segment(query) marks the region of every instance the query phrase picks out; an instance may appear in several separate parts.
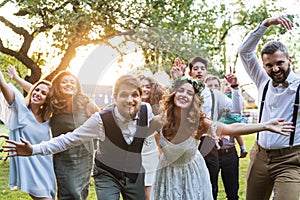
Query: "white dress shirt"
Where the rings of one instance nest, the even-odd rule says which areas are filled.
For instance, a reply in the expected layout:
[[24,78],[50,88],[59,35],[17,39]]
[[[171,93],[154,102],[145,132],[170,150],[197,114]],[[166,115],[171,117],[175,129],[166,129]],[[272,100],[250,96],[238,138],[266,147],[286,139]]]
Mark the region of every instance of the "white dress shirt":
[[[99,112],[94,113],[85,123],[76,129],[72,132],[69,132],[53,138],[51,140],[43,142],[39,144],[33,145],[33,155],[41,154],[42,155],[53,154],[61,152],[66,150],[69,148],[79,145],[85,141],[89,141],[93,139],[98,139],[104,142],[105,138],[105,131],[101,117]],[[117,111],[117,109],[113,109],[114,115],[117,119],[117,123],[122,131],[125,140],[130,144],[132,141],[136,131],[136,120],[132,120],[125,122],[120,120],[125,119]],[[148,118],[148,122],[150,122],[153,116],[152,111],[150,104],[142,102],[143,105],[144,103],[147,107]]]
[[[227,112],[240,113],[242,104],[241,103],[240,95],[239,91],[234,91],[233,94],[232,100],[223,93],[217,90],[213,90],[215,100],[212,120],[217,121],[222,115],[223,114]],[[202,106],[202,111],[208,116],[206,117],[211,117],[212,113],[212,96],[209,88],[205,87],[201,94],[204,100],[204,102]]]
[[[295,100],[296,90],[300,82],[300,77],[294,73],[291,68],[291,71],[286,80],[289,82],[289,88],[284,88],[283,86],[273,87],[270,80],[264,106],[262,116],[261,122],[265,122],[271,119],[278,118],[283,118],[287,121],[292,121],[294,100]],[[259,106],[262,97],[263,89],[270,78],[266,72],[260,64],[254,53],[255,50],[259,41],[267,29],[264,25],[260,24],[256,30],[250,34],[250,35],[243,44],[239,47],[239,53],[245,69],[248,74],[252,79],[256,85],[258,89],[259,99]],[[261,131],[259,137],[258,144],[264,148],[269,149],[277,149],[287,147],[289,147],[289,136],[284,136],[268,131]],[[294,146],[300,145],[300,130],[298,126],[295,133]],[[300,126],[299,110],[298,109],[297,125]]]

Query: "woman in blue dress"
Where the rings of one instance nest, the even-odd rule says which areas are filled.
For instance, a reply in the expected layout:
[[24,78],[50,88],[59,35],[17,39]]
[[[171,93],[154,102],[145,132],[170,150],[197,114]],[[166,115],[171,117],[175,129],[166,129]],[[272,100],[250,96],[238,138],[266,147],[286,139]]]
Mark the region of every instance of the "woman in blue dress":
[[[2,73],[0,71],[0,85],[1,91],[6,102],[6,106],[2,108],[2,116],[4,112],[7,117],[4,121],[6,125],[6,127],[10,132],[9,136],[11,140],[20,141],[20,138],[25,138],[31,142],[37,144],[43,141],[51,140],[49,120],[50,115],[48,94],[50,90],[51,84],[46,81],[41,81],[35,84],[29,92],[27,97],[25,99],[18,89],[11,84],[6,82]],[[56,187],[52,156],[46,156],[18,157],[10,158],[9,181],[9,185],[11,189],[18,189],[29,194],[32,199],[41,199],[46,200],[55,199]]]
[[[51,132],[53,137],[57,137],[61,134],[72,131],[86,121],[91,115],[99,110],[98,106],[82,93],[79,80],[69,71],[61,71],[52,79],[52,90],[51,95],[49,98],[49,108],[53,112],[50,121]],[[58,199],[81,200],[87,199],[89,191],[90,179],[92,173],[94,145],[92,139],[80,145],[54,155],[53,156],[54,169],[57,183],[57,195]],[[30,83],[18,76],[14,67],[10,66],[7,70],[10,77],[14,80],[27,92],[32,86]]]

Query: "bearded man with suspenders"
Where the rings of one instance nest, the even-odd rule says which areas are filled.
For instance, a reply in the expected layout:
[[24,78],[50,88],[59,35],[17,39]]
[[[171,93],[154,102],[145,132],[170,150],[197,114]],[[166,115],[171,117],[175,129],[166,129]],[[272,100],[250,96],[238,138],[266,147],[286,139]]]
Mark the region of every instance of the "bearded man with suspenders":
[[262,60],[262,68],[254,53],[256,47],[259,41],[269,26],[274,25],[280,25],[290,31],[293,27],[292,21],[283,16],[273,18],[266,18],[250,35],[239,48],[239,53],[245,69],[258,88],[260,104],[260,115],[259,120],[263,122],[275,117],[283,118],[287,121],[294,121],[295,131],[291,133],[289,137],[278,135],[268,131],[262,134],[258,133],[256,142],[250,153],[250,162],[247,177],[247,191],[246,200],[269,200],[272,190],[274,193],[274,199],[279,200],[300,200],[300,131],[299,126],[300,120],[299,113],[299,91],[300,77],[293,72],[290,66],[291,62],[287,49],[282,43],[273,41],[266,44],[262,50],[261,54]]

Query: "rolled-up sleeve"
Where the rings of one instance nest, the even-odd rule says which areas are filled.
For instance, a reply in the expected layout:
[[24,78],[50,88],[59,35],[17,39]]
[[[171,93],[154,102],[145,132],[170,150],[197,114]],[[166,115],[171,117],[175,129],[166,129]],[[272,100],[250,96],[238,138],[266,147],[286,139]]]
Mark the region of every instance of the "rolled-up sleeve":
[[93,139],[98,139],[102,141],[105,139],[105,133],[102,119],[101,118],[99,113],[95,113],[82,125],[76,129],[72,132],[69,132],[65,134],[63,134],[48,141],[43,142],[39,144],[33,145],[33,151],[32,155],[36,155],[39,154],[43,155],[52,154],[58,153],[66,150],[69,148],[80,145],[81,144],[86,141],[89,141]]

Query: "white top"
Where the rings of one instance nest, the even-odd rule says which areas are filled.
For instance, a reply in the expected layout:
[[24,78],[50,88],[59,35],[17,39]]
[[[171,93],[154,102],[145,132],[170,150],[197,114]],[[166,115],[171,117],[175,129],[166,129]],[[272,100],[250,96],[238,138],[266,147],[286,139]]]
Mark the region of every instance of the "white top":
[[[232,100],[224,94],[221,92],[217,90],[213,90],[215,99],[214,111],[213,118],[212,120],[216,121],[221,117],[223,113],[228,112],[232,112],[236,113],[241,111],[241,105],[240,96],[239,98],[240,93],[238,91],[234,91],[233,94]],[[206,88],[202,91],[201,95],[204,99],[204,103],[202,106],[202,111],[208,116],[206,117],[211,117],[212,102],[212,98],[210,90],[208,87],[204,87]]]
[[[72,132],[70,132],[63,134],[48,141],[43,142],[39,144],[33,145],[33,155],[40,154],[45,155],[58,153],[64,151],[69,148],[79,145],[85,141],[89,141],[92,139],[98,139],[104,142],[105,138],[105,132],[102,119],[99,112],[94,113],[85,123],[76,129]],[[128,121],[124,120],[124,116],[122,119],[120,115],[114,107],[113,111],[116,118],[116,122],[122,131],[125,141],[130,140],[134,137],[136,130],[136,120],[132,120]],[[150,122],[153,116],[152,111],[150,104],[142,102],[143,105],[144,103],[147,107],[148,118],[148,122]]]
[[[283,118],[287,121],[292,121],[293,109],[294,102],[297,88],[300,82],[300,77],[294,73],[291,68],[291,71],[286,80],[290,83],[288,88],[284,88],[280,85],[275,88],[270,82],[268,90],[266,96],[265,102],[263,110],[261,122],[265,122],[271,119],[276,118]],[[258,89],[259,99],[259,106],[262,97],[263,89],[270,78],[266,72],[260,64],[254,53],[254,52],[259,41],[267,29],[264,25],[260,24],[256,30],[250,34],[250,35],[243,44],[239,47],[239,53],[245,69],[248,74],[252,79],[256,85]],[[284,136],[268,131],[261,131],[259,137],[258,144],[264,148],[269,149],[277,149],[287,147],[289,147],[289,141],[290,137]],[[300,145],[300,131],[299,127],[297,127],[294,140],[294,146]],[[300,121],[299,112],[298,110],[297,125],[299,126]]]

